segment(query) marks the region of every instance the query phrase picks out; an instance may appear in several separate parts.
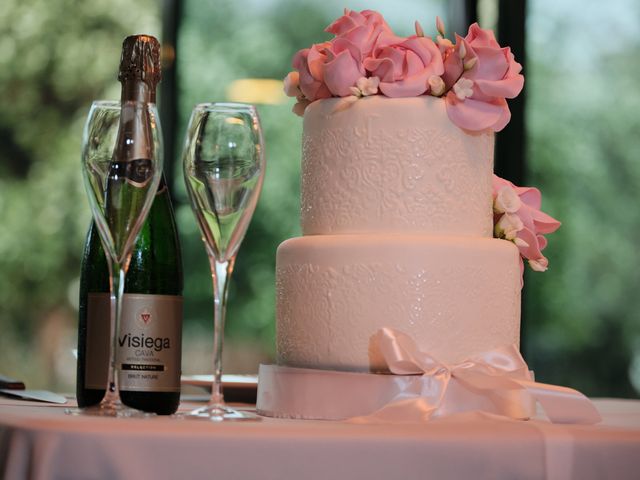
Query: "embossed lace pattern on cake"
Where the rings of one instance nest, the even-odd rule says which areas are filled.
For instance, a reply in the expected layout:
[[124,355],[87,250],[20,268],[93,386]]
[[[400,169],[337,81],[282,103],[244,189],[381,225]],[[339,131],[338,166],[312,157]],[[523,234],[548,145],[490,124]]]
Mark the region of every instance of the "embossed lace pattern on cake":
[[294,366],[348,370],[375,370],[382,363],[369,348],[370,334],[383,327],[398,328],[412,337],[422,348],[443,361],[456,362],[493,347],[519,342],[520,288],[513,280],[519,276],[517,264],[501,265],[496,269],[487,269],[485,265],[453,264],[445,268],[431,269],[424,265],[411,265],[387,262],[327,266],[310,263],[287,264],[277,269],[277,347],[279,363]]
[[417,126],[404,129],[375,128],[375,116],[366,128],[337,129],[327,128],[303,135],[301,219],[303,234],[398,232],[430,233],[440,235],[467,235],[492,237],[491,184],[493,137],[490,133],[476,136],[452,135],[449,131]]

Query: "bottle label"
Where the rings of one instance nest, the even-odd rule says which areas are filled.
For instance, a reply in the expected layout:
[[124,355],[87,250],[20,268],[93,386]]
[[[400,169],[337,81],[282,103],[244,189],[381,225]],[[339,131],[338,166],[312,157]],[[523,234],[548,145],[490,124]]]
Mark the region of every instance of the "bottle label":
[[[180,392],[182,305],[182,297],[165,295],[124,294],[120,331],[117,340],[117,359],[119,370],[119,385],[121,390],[136,391]],[[85,384],[88,389],[105,389],[107,376],[110,302],[108,294],[90,294],[88,296],[87,347]]]

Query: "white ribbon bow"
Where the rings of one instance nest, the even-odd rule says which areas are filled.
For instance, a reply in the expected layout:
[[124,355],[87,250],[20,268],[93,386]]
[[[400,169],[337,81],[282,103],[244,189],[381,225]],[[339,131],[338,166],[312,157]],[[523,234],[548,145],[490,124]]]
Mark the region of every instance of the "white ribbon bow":
[[533,380],[527,365],[515,345],[494,349],[455,365],[446,365],[425,352],[420,351],[413,339],[401,332],[390,328],[382,328],[375,333],[373,339],[377,344],[386,362],[388,368],[393,374],[404,375],[422,374],[415,381],[407,383],[397,395],[387,405],[370,415],[352,420],[357,422],[380,421],[425,421],[432,417],[463,410],[460,406],[485,404],[488,413],[496,413],[513,418],[523,418],[523,412],[529,412],[535,401],[539,402],[549,419],[555,423],[595,424],[601,421],[601,417],[588,398],[576,390],[565,387],[540,383]]

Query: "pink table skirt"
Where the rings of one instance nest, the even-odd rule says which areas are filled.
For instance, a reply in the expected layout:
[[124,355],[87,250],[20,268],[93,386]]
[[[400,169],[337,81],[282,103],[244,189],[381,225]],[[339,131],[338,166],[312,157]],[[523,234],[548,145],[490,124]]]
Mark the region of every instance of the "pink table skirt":
[[[146,420],[69,417],[63,414],[64,407],[0,399],[0,477],[8,479],[176,479],[199,478],[234,479],[423,479],[572,479],[639,479],[640,465],[640,401],[603,399],[593,401],[603,417],[603,422],[593,426],[551,424],[542,418],[525,421],[491,419],[472,414],[464,414],[414,425],[367,424],[362,425],[339,422],[291,420],[265,418],[261,422],[217,424],[160,417]],[[182,405],[187,410],[194,405]]]

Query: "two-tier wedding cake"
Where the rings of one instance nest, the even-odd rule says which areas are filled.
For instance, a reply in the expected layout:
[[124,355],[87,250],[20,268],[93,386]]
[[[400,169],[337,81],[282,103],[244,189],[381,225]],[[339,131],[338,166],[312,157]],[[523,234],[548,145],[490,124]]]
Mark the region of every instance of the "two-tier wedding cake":
[[[416,365],[432,364],[432,358],[447,366],[509,346],[518,352],[523,257],[536,270],[546,270],[547,260],[540,251],[547,245],[544,235],[558,229],[559,223],[541,211],[539,190],[517,187],[493,174],[494,134],[507,124],[511,115],[505,99],[517,96],[525,81],[510,49],[499,47],[492,32],[473,24],[465,38],[456,34],[455,43],[444,38],[444,24],[438,19],[436,40],[426,37],[416,21],[416,34],[406,38],[396,36],[378,12],[361,12],[348,11],[326,29],[336,37],[298,52],[293,60],[294,71],[285,78],[285,91],[298,99],[293,111],[303,116],[301,208],[302,237],[282,242],[277,253],[277,366],[260,370],[267,384],[259,397],[267,414],[301,416],[308,415],[288,410],[274,399],[290,374],[305,379],[293,391],[300,393],[319,379],[299,374],[322,370],[328,372],[415,373],[402,356],[416,357]],[[396,361],[390,361],[389,347],[381,347],[379,331],[403,347],[412,344]],[[329,374],[327,385],[338,385],[350,379]],[[385,375],[354,376],[356,380],[372,378],[370,386]],[[443,392],[439,392],[438,403],[447,402]],[[343,411],[360,412],[353,405]],[[332,412],[325,418],[342,418]]]
[[277,363],[293,366],[347,370],[381,370],[383,366],[374,345],[369,345],[370,336],[381,327],[393,327],[410,334],[421,347],[445,362],[459,362],[472,355],[500,346],[518,342],[520,318],[520,277],[518,248],[512,243],[493,238],[492,185],[494,133],[467,133],[449,121],[443,100],[434,97],[392,98],[376,95],[361,99],[343,110],[334,110],[338,99],[323,99],[308,105],[304,117],[302,172],[302,237],[286,240],[277,252]]

